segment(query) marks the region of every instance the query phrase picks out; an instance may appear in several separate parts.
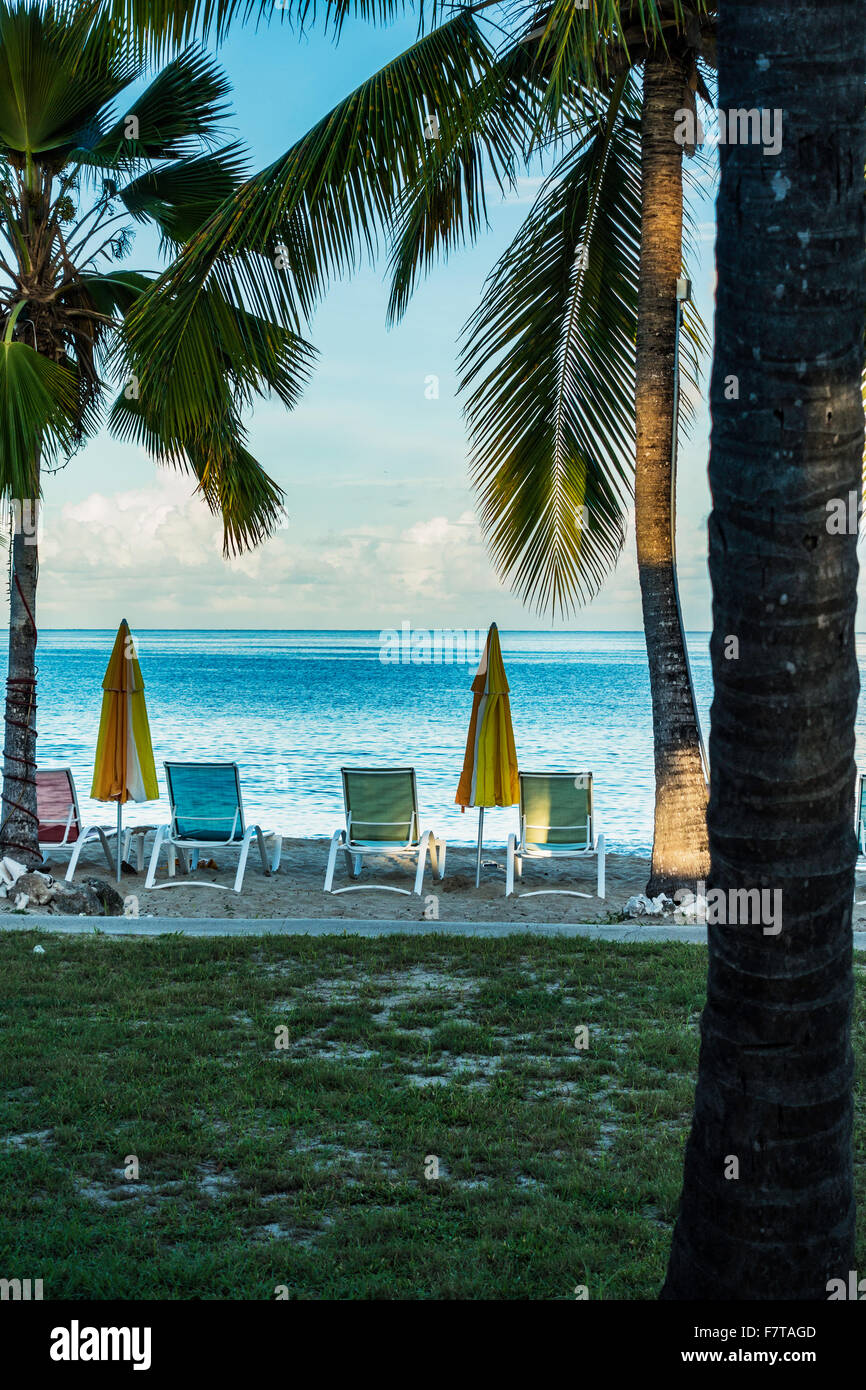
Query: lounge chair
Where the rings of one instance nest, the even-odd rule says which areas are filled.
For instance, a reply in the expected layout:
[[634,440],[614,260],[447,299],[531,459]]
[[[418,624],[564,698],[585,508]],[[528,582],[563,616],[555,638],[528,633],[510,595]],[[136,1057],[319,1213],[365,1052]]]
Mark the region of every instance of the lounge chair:
[[[324,886],[325,893],[338,893],[378,887],[372,884],[332,889],[337,850],[344,850],[350,874],[355,878],[359,876],[364,856],[379,855],[417,860],[414,893],[421,896],[427,854],[429,849],[432,867],[440,880],[444,878],[446,844],[430,831],[420,832],[416,781],[414,768],[342,768],[341,772],[345,805],[346,827],[334,832],[331,841]],[[380,884],[380,889],[409,895],[411,890]]]
[[[605,899],[605,836],[597,833],[593,810],[592,773],[520,773],[519,777],[519,833],[508,837],[506,875],[506,896],[513,895],[515,866],[518,878],[522,878],[523,859],[597,857],[597,897]],[[519,895],[529,897],[550,892],[589,898],[593,895],[565,889],[543,889]]]
[[[69,846],[72,850],[65,878],[65,882],[72,882],[81,852],[87,845],[98,841],[104,853],[110,872],[114,873],[116,866],[108,841],[116,836],[116,830],[95,826],[83,826],[72,771],[69,766],[49,769],[38,769],[36,773],[38,832],[40,849],[44,851]],[[129,828],[123,832],[122,854],[124,859],[128,857],[133,828]]]
[[257,843],[264,873],[268,875],[277,871],[281,859],[282,836],[274,834],[274,851],[270,864],[265,850],[265,834],[258,825],[246,826],[244,819],[238,766],[234,763],[200,763],[164,762],[171,814],[171,825],[157,827],[145,887],[153,888],[160,851],[165,845],[169,852],[169,875],[174,873],[174,852],[180,855],[183,867],[187,871],[186,854],[191,855],[191,868],[196,869],[200,851],[238,850],[240,856],[233,891],[241,892],[249,850],[254,837]]

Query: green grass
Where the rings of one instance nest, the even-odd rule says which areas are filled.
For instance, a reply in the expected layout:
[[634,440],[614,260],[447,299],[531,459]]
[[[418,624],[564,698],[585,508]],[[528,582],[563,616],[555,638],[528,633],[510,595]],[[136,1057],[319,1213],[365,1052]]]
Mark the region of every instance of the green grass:
[[[704,949],[672,943],[637,945],[521,937],[489,940],[436,937],[111,940],[10,933],[1,938],[0,1118],[0,1146],[0,1277],[43,1278],[45,1298],[273,1298],[278,1285],[297,1298],[571,1298],[580,1283],[592,1298],[655,1298],[664,1274],[691,1108],[705,965]],[[857,1172],[863,1204],[866,1123],[858,1099]],[[864,1047],[863,1001],[858,997],[856,1044]],[[586,1052],[573,1046],[578,1025],[590,1028]],[[138,1183],[122,1176],[130,1155],[139,1161]],[[429,1155],[439,1158],[439,1179],[424,1177]],[[283,1026],[289,1046],[274,1046]]]

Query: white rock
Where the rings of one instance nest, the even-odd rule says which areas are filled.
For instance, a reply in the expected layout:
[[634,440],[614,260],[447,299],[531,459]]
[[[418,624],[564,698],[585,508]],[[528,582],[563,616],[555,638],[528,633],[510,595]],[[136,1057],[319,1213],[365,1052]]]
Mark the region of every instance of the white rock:
[[45,951],[43,947],[37,944],[33,949],[33,953],[41,954],[45,954]]
[[12,886],[27,870],[25,866],[8,857],[4,857],[0,862],[0,877],[7,885]]

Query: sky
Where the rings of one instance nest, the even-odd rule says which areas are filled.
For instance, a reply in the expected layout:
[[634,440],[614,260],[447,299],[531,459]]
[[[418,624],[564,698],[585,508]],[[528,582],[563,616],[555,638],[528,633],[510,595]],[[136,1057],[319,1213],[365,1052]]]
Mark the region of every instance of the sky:
[[[386,328],[387,283],[383,263],[333,287],[317,312],[310,335],[320,354],[317,371],[300,404],[290,413],[277,401],[261,401],[249,421],[251,451],[286,491],[288,519],[276,535],[254,552],[228,562],[222,557],[222,531],[184,475],[158,466],[141,450],[100,435],[45,483],[39,595],[40,627],[113,627],[125,616],[134,628],[297,628],[480,627],[495,619],[503,628],[550,628],[551,618],[526,607],[497,577],[476,521],[461,406],[455,395],[456,343],[461,326],[478,302],[485,277],[527,213],[541,179],[526,177],[507,201],[491,200],[489,232],[423,280],[401,325]],[[414,40],[413,21],[378,30],[348,21],[338,46],[321,32],[300,37],[287,27],[237,31],[218,52],[231,80],[235,115],[226,132],[245,141],[256,169],[277,157],[348,92]],[[711,627],[706,561],[708,415],[700,400],[691,437],[680,445],[678,488],[678,568],[685,623],[693,631]],[[556,625],[587,630],[636,629],[642,627],[632,525],[623,555],[596,599]],[[697,302],[708,325],[712,323],[713,189],[709,185],[693,200],[699,252],[692,270]],[[126,263],[132,269],[156,268],[153,244],[140,238]]]

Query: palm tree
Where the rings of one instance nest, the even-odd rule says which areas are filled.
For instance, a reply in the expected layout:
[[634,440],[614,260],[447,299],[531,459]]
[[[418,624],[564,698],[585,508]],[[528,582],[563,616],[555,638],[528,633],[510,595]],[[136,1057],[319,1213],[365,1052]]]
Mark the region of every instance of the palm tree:
[[[725,111],[759,106],[783,113],[782,149],[771,164],[758,145],[727,144],[722,151],[717,250],[719,280],[712,388],[710,563],[714,602],[709,884],[725,896],[754,887],[781,895],[781,924],[710,925],[708,998],[704,1013],[694,1121],[686,1156],[684,1187],[664,1296],[679,1299],[824,1299],[848,1289],[854,1258],[851,1056],[854,734],[859,682],[854,636],[857,573],[856,534],[836,535],[827,518],[833,500],[860,494],[864,429],[860,391],[864,320],[863,170],[866,163],[866,10],[846,5],[843,43],[837,6],[722,0],[719,19],[719,105]],[[726,400],[725,381],[739,377],[739,401]],[[821,103],[815,103],[814,72],[823,73]]]
[[[39,862],[35,786],[38,544],[35,525],[44,472],[65,462],[105,421],[114,437],[143,444],[155,459],[190,473],[207,505],[223,519],[226,551],[239,552],[268,535],[282,516],[282,493],[245,448],[241,412],[256,394],[272,390],[290,407],[310,372],[312,349],[285,321],[251,313],[210,288],[198,298],[194,313],[183,320],[185,351],[178,352],[172,389],[161,395],[151,392],[127,341],[126,318],[157,275],[124,268],[136,223],[153,226],[171,257],[239,186],[245,170],[238,146],[216,147],[228,86],[216,65],[200,51],[190,47],[161,68],[127,108],[123,104],[127,88],[147,74],[147,64],[126,30],[85,0],[48,4],[35,0],[16,9],[0,2],[0,488],[13,513],[9,655],[0,849],[31,865]],[[181,335],[180,305],[163,295],[158,308],[162,335]],[[192,424],[190,402],[202,407]]]
[[[277,247],[297,314],[306,315],[332,275],[350,269],[385,236],[390,247],[392,322],[403,313],[419,274],[486,226],[486,181],[504,188],[539,154],[554,166],[519,234],[490,275],[481,304],[464,329],[461,359],[475,480],[481,503],[481,519],[498,569],[527,601],[556,614],[592,597],[620,555],[634,482],[637,546],[652,696],[657,792],[650,892],[673,891],[707,872],[706,778],[678,600],[674,554],[674,350],[677,327],[676,283],[683,260],[683,150],[674,137],[677,111],[694,106],[695,89],[708,97],[704,74],[713,56],[715,7],[703,0],[623,3],[599,0],[589,10],[566,0],[520,0],[497,16],[508,37],[494,48],[483,31],[483,1],[460,6],[348,97],[283,156],[247,183],[193,240],[150,298],[167,293],[194,303],[198,287],[215,283],[234,298],[269,305]],[[160,343],[143,301],[130,337],[161,391],[173,379],[173,346]],[[168,27],[203,16],[222,31],[241,7],[227,0],[206,6],[176,0],[154,8],[154,25]],[[705,335],[696,315],[686,322],[691,374]],[[401,8],[395,0],[360,0],[360,12],[385,18]],[[304,21],[309,5],[300,0],[281,14]],[[326,8],[338,26],[349,7],[342,2]]]

